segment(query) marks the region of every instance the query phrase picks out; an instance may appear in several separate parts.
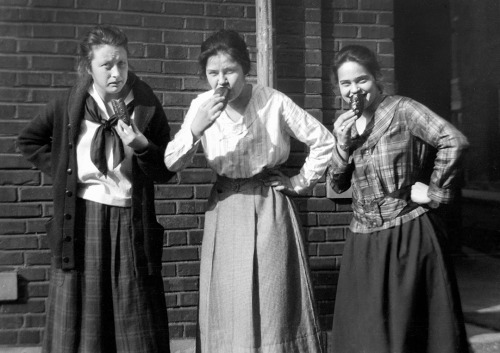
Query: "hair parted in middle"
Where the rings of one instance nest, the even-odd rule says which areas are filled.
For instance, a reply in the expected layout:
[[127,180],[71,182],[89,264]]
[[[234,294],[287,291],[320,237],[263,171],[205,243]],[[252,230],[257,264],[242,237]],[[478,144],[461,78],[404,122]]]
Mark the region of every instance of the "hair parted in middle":
[[251,64],[249,52],[246,43],[241,35],[237,32],[233,30],[221,29],[213,34],[202,43],[201,50],[198,60],[200,68],[200,74],[201,78],[206,78],[206,67],[208,59],[213,56],[218,54],[220,52],[228,54],[234,60],[242,66],[244,74],[246,75],[250,72]]

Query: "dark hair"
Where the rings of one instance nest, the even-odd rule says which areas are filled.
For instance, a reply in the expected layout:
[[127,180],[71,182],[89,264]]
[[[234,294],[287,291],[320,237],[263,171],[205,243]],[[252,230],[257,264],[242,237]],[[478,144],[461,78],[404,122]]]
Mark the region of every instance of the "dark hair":
[[242,66],[245,75],[249,73],[251,68],[251,63],[247,45],[243,38],[236,31],[223,29],[214,33],[201,44],[201,52],[198,59],[200,69],[200,75],[202,78],[206,78],[206,67],[208,59],[220,52],[226,53],[230,56]]
[[98,25],[89,31],[85,36],[80,43],[80,47],[78,67],[78,72],[81,79],[88,79],[88,72],[91,66],[91,62],[93,58],[93,47],[103,45],[109,45],[117,47],[123,47],[128,55],[128,39],[124,32],[115,26],[107,25]]
[[382,90],[382,87],[379,81],[382,76],[381,70],[376,56],[374,52],[368,48],[364,46],[358,45],[349,45],[344,47],[337,53],[333,62],[332,69],[332,74],[335,78],[335,82],[338,82],[338,70],[343,63],[348,62],[355,62],[362,66],[366,68],[369,72],[375,79],[380,90]]

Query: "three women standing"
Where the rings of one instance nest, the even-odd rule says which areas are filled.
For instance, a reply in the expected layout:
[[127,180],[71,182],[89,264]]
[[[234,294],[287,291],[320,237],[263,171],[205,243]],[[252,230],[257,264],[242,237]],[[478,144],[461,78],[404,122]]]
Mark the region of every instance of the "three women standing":
[[383,95],[380,85],[380,69],[375,54],[365,47],[353,45],[345,47],[337,54],[334,64],[332,80],[338,85],[343,99],[348,103],[353,95],[360,94],[365,110],[352,109],[339,116],[333,125],[337,144],[329,171],[333,188],[340,193],[352,186],[354,218],[351,223],[343,254],[336,298],[333,325],[333,352],[352,353],[366,352],[377,353],[397,352],[434,353],[447,353],[468,352],[460,302],[453,270],[446,255],[446,235],[442,225],[431,211],[442,203],[450,203],[458,186],[459,167],[464,151],[468,146],[466,138],[449,123],[418,102],[406,97]]
[[169,127],[162,106],[149,86],[128,70],[127,37],[120,29],[110,26],[97,26],[82,40],[78,82],[67,94],[49,103],[19,135],[18,144],[24,156],[53,180],[54,215],[47,225],[47,233],[52,255],[52,264],[43,352],[58,353],[109,353],[113,352],[156,353],[169,352],[168,326],[161,270],[163,227],[156,221],[153,181],[167,182],[173,174],[163,164],[164,151],[169,139]]
[[[264,86],[247,83],[246,76],[250,70],[250,59],[246,44],[237,32],[222,29],[209,37],[202,45],[199,60],[202,75],[213,90],[203,93],[193,100],[181,129],[169,144],[165,154],[165,163],[170,170],[180,171],[189,165],[198,147],[202,145],[208,163],[218,176],[211,193],[205,218],[201,260],[199,317],[197,343],[197,352],[239,353],[260,352],[321,352],[321,332],[314,304],[313,294],[300,222],[289,195],[296,195],[311,187],[322,177],[331,157],[333,146],[333,137],[325,127],[281,92]],[[291,136],[309,145],[310,152],[298,174],[289,178],[279,169],[289,156]],[[219,86],[229,89],[227,106],[224,97],[213,92]]]

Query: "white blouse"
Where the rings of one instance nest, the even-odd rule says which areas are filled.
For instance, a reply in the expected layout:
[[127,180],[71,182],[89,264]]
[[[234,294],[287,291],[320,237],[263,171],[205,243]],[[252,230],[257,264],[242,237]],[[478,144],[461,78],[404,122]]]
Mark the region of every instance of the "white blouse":
[[[106,136],[106,157],[109,171],[105,177],[92,162],[90,154],[91,145],[94,134],[100,124],[83,119],[81,123],[80,132],[77,144],[78,196],[81,198],[100,203],[114,206],[127,207],[131,206],[131,192],[132,188],[131,181],[133,149],[124,144],[125,159],[113,170],[113,155],[111,137]],[[89,93],[96,102],[101,115],[105,120],[110,120],[105,104],[93,86],[90,86]],[[129,103],[135,98],[131,89],[125,100],[125,104]],[[134,119],[134,112],[130,119]]]
[[202,93],[193,100],[180,130],[168,145],[165,154],[165,164],[171,171],[180,171],[190,164],[201,141],[208,164],[217,174],[231,178],[247,178],[285,162],[288,158],[290,150],[290,137],[293,137],[309,146],[309,153],[298,175],[292,177],[291,182],[296,192],[300,193],[314,185],[324,174],[332,154],[334,143],[334,137],[319,121],[302,109],[284,94],[271,88],[259,85],[253,85],[251,98],[242,119],[236,122],[230,119],[225,110],[220,116],[198,141],[194,141],[191,129],[192,122],[201,104],[213,95],[213,90]]

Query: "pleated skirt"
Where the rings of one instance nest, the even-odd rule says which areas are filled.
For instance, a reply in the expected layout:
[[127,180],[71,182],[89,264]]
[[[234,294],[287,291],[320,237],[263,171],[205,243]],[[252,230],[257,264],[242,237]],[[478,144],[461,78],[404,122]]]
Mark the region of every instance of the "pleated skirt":
[[321,333],[317,317],[302,231],[293,203],[287,196],[257,181],[251,180],[240,185],[218,182],[214,185],[206,214],[201,259],[199,316],[196,351],[204,353],[277,353],[322,352]]
[[456,353],[469,352],[460,300],[453,268],[444,250],[446,238],[443,228],[433,216],[426,213],[400,226],[368,234],[349,233],[343,253],[337,290],[333,323],[333,340],[332,353]]
[[79,199],[77,205],[77,222],[75,238],[77,253],[77,270],[64,271],[52,265],[43,350],[44,353],[111,353],[115,352],[146,353],[169,353],[168,321],[161,275],[151,276],[147,274],[147,267],[142,268],[138,258],[138,250],[134,245],[132,235],[131,212],[130,208],[114,207]]

